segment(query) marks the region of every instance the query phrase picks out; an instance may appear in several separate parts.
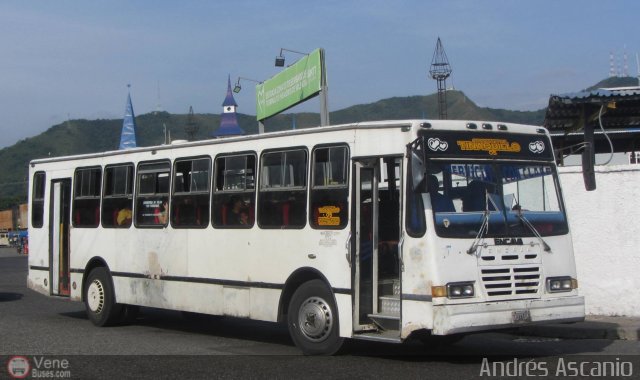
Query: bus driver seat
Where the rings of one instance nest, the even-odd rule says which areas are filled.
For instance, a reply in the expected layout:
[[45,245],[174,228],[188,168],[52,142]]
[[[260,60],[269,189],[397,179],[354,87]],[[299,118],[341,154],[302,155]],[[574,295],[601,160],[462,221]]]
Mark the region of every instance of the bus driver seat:
[[488,188],[487,184],[479,180],[473,180],[467,185],[466,193],[463,198],[463,212],[478,211],[485,211],[486,207],[486,194],[489,189]]

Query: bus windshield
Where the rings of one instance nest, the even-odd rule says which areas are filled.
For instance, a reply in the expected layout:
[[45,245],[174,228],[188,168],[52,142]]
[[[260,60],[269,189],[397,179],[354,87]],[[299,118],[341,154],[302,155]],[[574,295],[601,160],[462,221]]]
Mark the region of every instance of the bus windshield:
[[548,236],[566,234],[568,229],[565,213],[557,183],[557,175],[552,164],[541,163],[464,161],[444,160],[430,160],[427,166],[427,192],[425,199],[429,198],[434,218],[436,233],[443,237],[459,237],[472,238],[476,236],[483,223],[489,223],[483,237],[519,237]]

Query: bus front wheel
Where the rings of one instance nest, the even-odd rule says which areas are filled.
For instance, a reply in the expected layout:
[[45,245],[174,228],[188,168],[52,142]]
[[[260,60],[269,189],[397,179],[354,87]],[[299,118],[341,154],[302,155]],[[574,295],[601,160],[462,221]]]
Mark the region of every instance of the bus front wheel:
[[331,292],[321,280],[312,280],[301,285],[292,296],[289,306],[287,318],[289,331],[294,343],[302,350],[305,355],[332,355],[342,346],[343,340],[339,335],[339,328],[337,308]]
[[122,306],[114,302],[115,298],[110,276],[106,268],[102,267],[97,267],[91,271],[87,280],[85,289],[84,300],[88,317],[93,324],[97,326],[107,326],[116,322],[122,315]]

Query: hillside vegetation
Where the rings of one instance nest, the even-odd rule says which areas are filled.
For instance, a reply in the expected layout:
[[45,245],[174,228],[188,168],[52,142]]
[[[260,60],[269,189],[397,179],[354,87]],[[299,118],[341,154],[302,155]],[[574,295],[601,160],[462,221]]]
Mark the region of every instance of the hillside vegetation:
[[[65,122],[51,127],[40,135],[22,140],[14,145],[0,150],[0,208],[26,200],[28,181],[28,163],[33,159],[114,150],[118,147],[123,119],[99,120],[78,119]],[[363,121],[401,119],[437,118],[437,93],[425,96],[393,97],[368,104],[356,105],[330,113],[331,124],[339,124]],[[539,125],[543,123],[545,109],[534,111],[515,111],[479,107],[461,91],[448,91],[447,98],[449,119],[500,121]],[[138,115],[136,119],[139,146],[150,146],[163,144],[164,138],[164,125],[169,131],[173,140],[187,138],[184,128],[187,122],[187,114],[170,114],[166,112]],[[321,120],[318,113],[279,114],[268,120],[265,126],[267,131],[292,129],[294,117],[296,128],[308,128],[318,126]],[[197,140],[207,139],[219,126],[221,117],[217,114],[195,114],[195,122],[199,129],[193,138]],[[238,122],[248,135],[257,133],[257,123],[254,116],[238,113]],[[628,86],[638,84],[636,78],[610,78],[599,83],[595,87]]]

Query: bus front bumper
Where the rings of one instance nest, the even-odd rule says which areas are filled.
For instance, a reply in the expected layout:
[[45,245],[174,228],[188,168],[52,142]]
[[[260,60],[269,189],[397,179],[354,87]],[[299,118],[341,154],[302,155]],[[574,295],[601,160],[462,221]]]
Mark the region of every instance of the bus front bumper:
[[433,307],[434,315],[432,334],[437,335],[444,335],[522,326],[532,324],[571,322],[584,321],[585,312],[584,297],[579,296],[544,299],[516,300],[485,303],[449,305],[437,305]]

